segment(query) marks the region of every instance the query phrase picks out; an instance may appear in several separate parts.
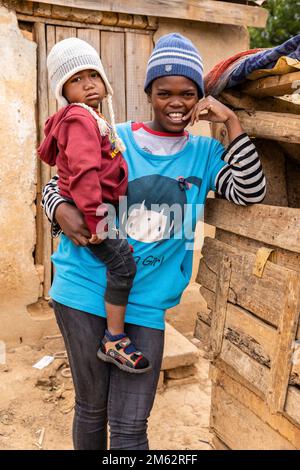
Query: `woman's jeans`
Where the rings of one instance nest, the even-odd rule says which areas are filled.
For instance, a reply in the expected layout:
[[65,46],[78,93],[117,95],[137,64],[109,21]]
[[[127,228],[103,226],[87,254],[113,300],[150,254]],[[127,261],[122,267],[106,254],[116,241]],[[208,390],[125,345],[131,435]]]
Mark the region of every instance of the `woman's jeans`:
[[73,441],[75,450],[107,450],[107,421],[110,429],[110,449],[148,450],[147,421],[153,405],[162,360],[164,341],[164,331],[130,324],[126,324],[126,332],[136,347],[148,357],[152,365],[152,369],[149,373],[139,374],[132,374],[122,371],[114,365],[101,361],[97,356],[100,340],[104,335],[107,319],[68,307],[53,301],[57,322],[64,339],[72,374],[75,390],[75,412],[73,426]]

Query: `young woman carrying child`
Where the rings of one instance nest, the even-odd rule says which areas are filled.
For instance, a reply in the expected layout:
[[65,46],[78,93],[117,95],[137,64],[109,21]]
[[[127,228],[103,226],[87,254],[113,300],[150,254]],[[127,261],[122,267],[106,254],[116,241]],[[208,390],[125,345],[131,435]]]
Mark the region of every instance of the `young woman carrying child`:
[[[120,230],[127,232],[129,243],[133,245],[137,271],[126,308],[125,319],[126,330],[136,347],[145,353],[153,368],[146,374],[129,374],[96,359],[99,330],[106,331],[104,296],[106,281],[106,268],[86,249],[91,233],[80,211],[61,196],[55,176],[44,188],[44,208],[52,226],[53,235],[61,234],[60,244],[52,259],[55,266],[55,276],[50,293],[54,301],[55,314],[66,344],[76,392],[76,400],[73,432],[75,449],[107,449],[107,422],[110,427],[110,449],[148,449],[147,422],[153,405],[162,359],[164,339],[164,318],[166,309],[178,304],[191,275],[193,234],[208,192],[212,190],[236,204],[260,203],[265,196],[265,179],[257,152],[249,137],[244,133],[236,116],[231,110],[211,97],[204,97],[202,57],[190,41],[176,32],[160,38],[151,54],[146,71],[145,91],[153,109],[153,119],[148,122],[129,122],[117,125],[118,134],[127,148],[123,154],[128,166],[127,214],[123,222],[123,213],[119,218]],[[185,130],[187,124],[204,119],[213,122],[222,122],[227,127],[230,143],[226,150],[216,139],[192,135]],[[181,211],[181,225],[167,208],[175,201],[186,210]]]

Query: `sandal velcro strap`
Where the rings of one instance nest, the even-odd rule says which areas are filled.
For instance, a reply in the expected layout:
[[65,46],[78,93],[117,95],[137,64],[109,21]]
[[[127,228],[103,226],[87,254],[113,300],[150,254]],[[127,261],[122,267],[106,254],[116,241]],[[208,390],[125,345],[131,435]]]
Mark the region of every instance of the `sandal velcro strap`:
[[98,352],[98,357],[107,362],[112,362],[120,368],[129,372],[142,373],[151,370],[151,366],[148,361],[141,352],[137,350],[128,337],[125,337],[117,341],[109,341],[107,337],[103,338],[101,347]]
[[127,348],[131,343],[130,339],[127,337],[124,338],[117,343],[115,344],[115,348],[118,350]]

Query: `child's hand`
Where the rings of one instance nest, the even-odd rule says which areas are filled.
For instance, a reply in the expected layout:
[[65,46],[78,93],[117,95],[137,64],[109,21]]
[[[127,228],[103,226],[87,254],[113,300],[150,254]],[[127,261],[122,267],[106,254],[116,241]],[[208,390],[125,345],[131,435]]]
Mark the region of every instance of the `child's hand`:
[[192,109],[191,109],[189,113],[181,119],[188,121],[190,118],[190,125],[192,125],[196,122],[203,120],[220,123],[225,123],[231,118],[236,118],[235,113],[211,96],[209,96],[199,101]]
[[100,238],[99,238],[97,234],[92,234],[92,236],[89,240],[89,243],[92,244],[100,244],[103,240]]

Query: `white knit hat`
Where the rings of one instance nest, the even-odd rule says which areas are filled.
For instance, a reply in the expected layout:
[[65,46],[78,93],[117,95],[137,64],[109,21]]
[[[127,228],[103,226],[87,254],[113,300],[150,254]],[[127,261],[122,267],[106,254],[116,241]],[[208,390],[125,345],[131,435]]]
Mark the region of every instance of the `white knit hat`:
[[105,73],[101,60],[97,51],[87,42],[77,38],[72,37],[63,40],[55,44],[51,50],[47,58],[47,64],[50,86],[60,106],[65,106],[68,104],[67,100],[63,97],[62,92],[63,86],[71,76],[80,71],[88,69],[96,70],[100,75],[106,87],[107,94],[113,95],[113,91]]
[[[63,40],[55,44],[51,50],[47,58],[47,64],[49,80],[51,88],[60,106],[67,106],[68,102],[62,94],[63,86],[71,76],[80,71],[88,69],[96,70],[100,75],[105,85],[107,93],[108,108],[110,116],[110,122],[114,132],[118,149],[124,152],[125,147],[122,141],[119,137],[116,130],[114,113],[112,103],[112,99],[113,91],[105,73],[101,60],[98,53],[95,48],[85,41],[74,37]],[[99,127],[103,132],[103,123],[99,125],[100,120],[89,106],[85,106],[94,116],[98,122]]]

